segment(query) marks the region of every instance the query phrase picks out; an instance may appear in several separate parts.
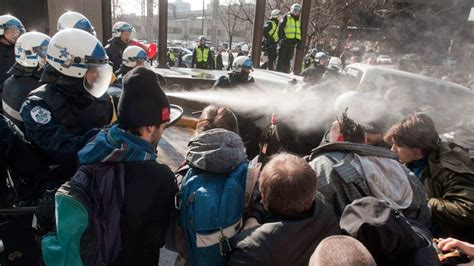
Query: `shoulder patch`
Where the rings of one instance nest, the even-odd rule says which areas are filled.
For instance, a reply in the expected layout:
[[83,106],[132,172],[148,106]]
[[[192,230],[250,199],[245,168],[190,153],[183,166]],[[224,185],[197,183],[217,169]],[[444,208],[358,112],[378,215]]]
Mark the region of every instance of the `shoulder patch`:
[[35,122],[43,125],[46,124],[51,121],[51,112],[43,107],[37,106],[30,111],[31,118],[32,117]]

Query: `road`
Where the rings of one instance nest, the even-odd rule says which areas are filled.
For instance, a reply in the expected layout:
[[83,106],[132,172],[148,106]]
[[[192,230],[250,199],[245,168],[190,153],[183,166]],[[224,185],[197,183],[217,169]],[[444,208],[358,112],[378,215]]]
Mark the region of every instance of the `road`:
[[[195,131],[188,128],[179,127],[177,126],[173,126],[166,129],[159,143],[158,150],[158,160],[162,163],[166,164],[170,167],[172,171],[175,171],[180,164],[184,161],[184,157],[188,141],[190,140],[194,132]],[[175,264],[177,254],[164,248],[162,248],[160,252],[160,257],[159,266],[171,266]]]

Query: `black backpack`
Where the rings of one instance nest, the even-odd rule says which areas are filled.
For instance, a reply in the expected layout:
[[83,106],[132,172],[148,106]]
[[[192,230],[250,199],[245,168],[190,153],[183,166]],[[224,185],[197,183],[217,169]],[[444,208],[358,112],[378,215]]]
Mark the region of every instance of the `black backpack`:
[[62,185],[58,190],[55,196],[56,220],[56,233],[44,237],[42,241],[43,256],[46,265],[108,265],[114,262],[121,248],[121,230],[120,225],[124,194],[124,164],[116,163],[114,164],[95,164],[80,167],[70,181]]

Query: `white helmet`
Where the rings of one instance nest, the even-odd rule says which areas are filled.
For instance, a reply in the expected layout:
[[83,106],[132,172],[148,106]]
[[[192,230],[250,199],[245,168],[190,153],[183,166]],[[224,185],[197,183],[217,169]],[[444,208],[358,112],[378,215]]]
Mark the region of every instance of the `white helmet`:
[[125,66],[134,68],[137,64],[137,60],[146,60],[147,56],[145,51],[143,48],[133,45],[129,45],[124,51],[122,55],[122,62]]
[[128,32],[132,33],[134,31],[134,27],[130,24],[126,22],[118,22],[114,24],[112,28],[112,36],[115,37],[120,37],[123,31],[124,32]]
[[4,34],[4,30],[8,28],[16,28],[20,30],[20,35],[24,33],[25,32],[25,28],[20,20],[17,18],[8,14],[6,15],[4,15],[0,16],[0,36],[3,36]]
[[245,56],[238,56],[234,61],[232,67],[234,72],[241,72],[243,69],[247,69],[251,70],[253,66],[252,60],[249,57]]
[[15,45],[15,52],[16,62],[21,65],[25,67],[37,67],[40,60],[46,60],[46,55],[49,42],[51,38],[47,35],[42,33],[36,32],[29,32],[20,36],[17,41]]
[[290,13],[294,14],[296,13],[300,13],[302,9],[302,6],[299,4],[297,3],[295,3],[291,6]]
[[57,30],[59,31],[65,29],[74,28],[83,30],[92,34],[96,37],[96,33],[91,23],[83,14],[77,12],[71,11],[70,11],[63,13],[59,18],[57,24]]
[[[77,78],[84,78],[84,87],[90,94],[97,98],[103,95],[107,89],[112,77],[112,68],[108,63],[108,58],[104,49],[99,40],[92,35],[82,30],[72,28],[60,31],[53,36],[47,50],[47,60],[50,65],[65,76]],[[86,75],[90,71],[93,75]]]
[[279,9],[275,9],[271,11],[271,17],[274,18],[278,18],[279,16],[283,16],[283,14]]
[[342,60],[338,57],[331,57],[328,64],[328,68],[331,68],[335,70],[340,71],[342,70]]

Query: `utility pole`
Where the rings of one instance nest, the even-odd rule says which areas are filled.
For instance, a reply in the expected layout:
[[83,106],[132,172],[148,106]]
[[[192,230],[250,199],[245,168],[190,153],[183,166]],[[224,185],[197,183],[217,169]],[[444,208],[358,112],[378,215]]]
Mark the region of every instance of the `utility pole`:
[[109,0],[102,0],[102,39],[104,43],[112,36],[112,2]]
[[213,0],[212,19],[212,37],[211,35],[212,42],[212,46],[215,47],[217,53],[218,42],[217,37],[217,22],[216,24],[218,14],[219,0]]
[[153,40],[152,41],[153,35],[153,30],[152,32],[153,26],[152,28],[153,20],[153,0],[147,0],[147,16],[146,20],[147,22],[146,26],[147,32],[147,40],[149,44],[151,44]]
[[252,54],[251,54],[254,67],[258,68],[260,65],[261,43],[262,45],[263,30],[265,11],[266,0],[256,0],[255,16],[254,23],[254,32],[252,46]]
[[202,23],[202,35],[205,36],[204,31],[204,26],[205,10],[205,1],[203,0],[202,3],[202,19],[201,17]]
[[302,61],[303,63],[304,51],[306,46],[307,32],[309,22],[309,18],[311,6],[311,0],[303,0],[302,10],[301,17],[301,35],[302,39],[300,44],[296,50],[296,53],[294,61],[293,69],[293,73],[299,75],[301,71]]
[[167,34],[168,6],[168,0],[159,0],[159,25],[158,52],[159,68],[168,68],[167,61],[167,55],[166,57],[167,49]]

